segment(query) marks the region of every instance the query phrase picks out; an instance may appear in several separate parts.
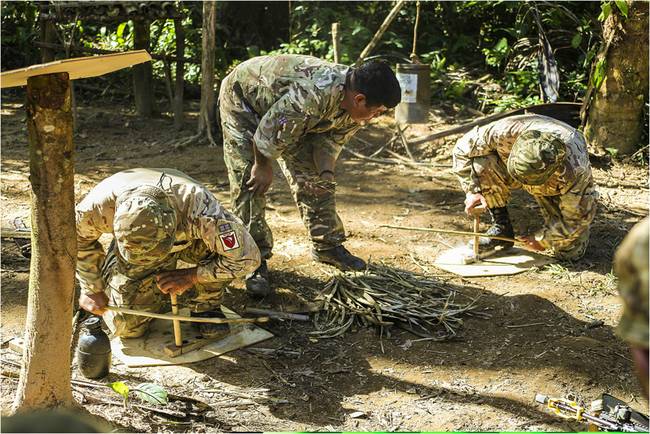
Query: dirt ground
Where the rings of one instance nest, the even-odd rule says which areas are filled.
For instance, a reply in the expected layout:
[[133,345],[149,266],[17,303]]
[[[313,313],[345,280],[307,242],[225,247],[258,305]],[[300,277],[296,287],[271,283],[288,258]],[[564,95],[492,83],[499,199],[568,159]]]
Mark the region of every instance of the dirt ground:
[[[468,230],[471,224],[463,214],[462,193],[454,177],[447,173],[454,136],[413,150],[417,157],[437,164],[432,170],[366,161],[344,152],[337,167],[338,208],[349,235],[348,248],[358,255],[402,269],[427,272],[461,288],[469,297],[481,296],[478,309],[491,315],[491,319],[467,317],[460,337],[446,342],[423,341],[405,331],[395,330],[382,340],[373,329],[359,329],[330,340],[315,340],[306,334],[314,328],[310,322],[273,321],[267,327],[276,337],[256,346],[279,351],[240,350],[190,366],[129,369],[116,363],[108,381],[155,382],[166,387],[170,393],[197,398],[212,406],[209,410],[178,421],[131,407],[83,402],[84,407],[122,430],[149,431],[380,431],[573,431],[587,428],[555,417],[532,401],[537,392],[559,397],[571,394],[587,404],[607,391],[646,413],[648,406],[635,377],[627,346],[613,334],[622,307],[611,270],[612,253],[630,228],[648,212],[647,168],[621,164],[593,164],[600,193],[599,208],[586,257],[575,263],[555,264],[514,276],[463,280],[433,268],[435,254],[464,240],[448,236],[396,231],[378,226],[384,224]],[[76,140],[76,195],[79,200],[100,180],[120,170],[136,167],[176,167],[204,183],[224,202],[228,204],[228,184],[221,148],[204,145],[175,146],[181,139],[194,134],[196,112],[188,113],[186,130],[175,132],[168,116],[142,121],[117,105],[81,105]],[[247,298],[240,281],[227,294],[226,304],[238,310],[245,305],[295,311],[298,299],[313,300],[327,281],[327,269],[310,261],[308,238],[283,177],[277,169],[267,213],[277,243],[269,266],[277,295],[260,301]],[[28,151],[22,101],[5,100],[2,104],[2,225],[29,214]],[[21,334],[25,319],[29,264],[11,240],[2,241],[2,339]],[[373,121],[349,147],[368,156],[388,141],[394,128],[389,116]],[[523,193],[516,193],[510,208],[516,230],[520,235],[539,228],[542,221],[535,202]],[[413,137],[447,128],[463,121],[458,115],[432,111],[430,124],[410,127],[406,135]],[[9,408],[17,380],[2,375],[2,410]],[[18,361],[19,357],[4,347],[3,361]]]

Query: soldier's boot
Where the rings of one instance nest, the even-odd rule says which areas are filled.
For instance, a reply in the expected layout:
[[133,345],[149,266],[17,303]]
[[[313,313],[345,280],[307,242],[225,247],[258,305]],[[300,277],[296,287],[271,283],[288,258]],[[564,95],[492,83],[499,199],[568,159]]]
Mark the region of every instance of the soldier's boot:
[[[206,323],[193,323],[194,327],[198,329],[203,338],[210,339],[216,339],[224,337],[228,335],[230,331],[229,324],[225,323],[224,324]],[[193,317],[206,318],[218,318],[225,319],[226,317],[219,307],[212,310],[201,312],[192,312],[189,314]]]
[[271,294],[272,292],[269,281],[269,274],[267,264],[265,260],[263,260],[260,266],[251,274],[247,276],[245,282],[247,290],[251,295],[258,297],[264,297]]
[[360,271],[366,269],[366,262],[362,259],[351,254],[346,248],[341,245],[334,248],[325,250],[318,250],[312,249],[312,257],[315,261],[335,266],[341,270],[346,271]]
[[[507,207],[501,207],[488,209],[492,219],[492,226],[486,231],[486,235],[501,236],[503,237],[514,238],[514,231],[508,212]],[[514,243],[510,241],[501,240],[484,237],[479,237],[479,252],[483,253],[492,251],[498,248],[504,250],[512,247]],[[473,241],[470,242],[470,247],[473,247]]]

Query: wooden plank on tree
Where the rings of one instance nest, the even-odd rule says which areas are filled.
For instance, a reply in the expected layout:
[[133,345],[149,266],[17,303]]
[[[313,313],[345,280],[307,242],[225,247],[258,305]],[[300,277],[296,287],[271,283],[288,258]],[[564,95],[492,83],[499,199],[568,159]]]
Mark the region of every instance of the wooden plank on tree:
[[[60,52],[65,53],[67,48],[71,52],[83,54],[122,54],[125,52],[123,51],[102,49],[82,46],[78,46],[73,44],[68,47],[60,44],[37,41],[33,44],[40,48],[45,48]],[[152,59],[157,60],[171,62],[177,62],[180,60],[175,56],[154,53],[150,53]],[[200,65],[202,59],[187,57],[182,59],[186,63]]]
[[0,75],[0,88],[6,88],[26,85],[29,77],[48,74],[67,72],[71,80],[98,76],[144,62],[150,61],[151,57],[146,50],[139,50],[129,52],[96,56],[85,57],[61,60],[5,72]]

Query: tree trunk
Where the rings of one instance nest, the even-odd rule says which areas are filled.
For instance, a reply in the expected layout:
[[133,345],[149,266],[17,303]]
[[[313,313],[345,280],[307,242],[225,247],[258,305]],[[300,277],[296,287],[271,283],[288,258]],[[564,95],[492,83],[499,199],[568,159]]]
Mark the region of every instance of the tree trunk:
[[173,109],[174,113],[174,127],[178,130],[182,129],[184,118],[183,108],[184,90],[184,61],[185,39],[185,34],[182,22],[182,18],[174,18],[174,24],[176,40],[176,54],[177,58],[176,67],[175,89],[174,94],[174,105]]
[[14,403],[14,410],[23,410],[64,405],[71,405],[70,365],[71,325],[74,291],[74,273],[77,250],[74,207],[74,172],[70,83],[67,72],[29,77],[27,85],[27,118],[30,153],[30,163],[32,246],[26,325],[24,339],[25,343],[20,379]]
[[[148,118],[152,116],[154,103],[152,80],[152,67],[151,62],[146,62],[133,66],[134,90],[136,110],[138,114],[143,117]],[[137,50],[144,49],[149,51],[150,47],[150,24],[147,20],[134,20],[134,48]]]
[[[55,43],[57,40],[56,31],[54,23],[50,18],[45,18],[41,16],[39,23],[40,41],[48,43]],[[55,60],[55,53],[53,49],[49,48],[41,47],[41,57],[42,63],[47,63]]]
[[214,120],[215,108],[214,74],[215,52],[216,36],[215,38],[216,18],[216,2],[212,1],[203,1],[203,22],[201,83],[201,89],[200,112],[198,128],[199,134],[206,133],[211,137],[211,124]]
[[606,44],[595,60],[595,66],[604,61],[604,78],[600,80],[593,78],[598,76],[598,65],[594,69],[583,108],[584,130],[587,140],[597,153],[604,153],[604,148],[616,148],[620,154],[629,154],[638,149],[643,129],[643,109],[648,100],[648,3],[644,1],[629,1],[628,18],[623,18],[613,5],[614,10],[605,21],[603,34]]

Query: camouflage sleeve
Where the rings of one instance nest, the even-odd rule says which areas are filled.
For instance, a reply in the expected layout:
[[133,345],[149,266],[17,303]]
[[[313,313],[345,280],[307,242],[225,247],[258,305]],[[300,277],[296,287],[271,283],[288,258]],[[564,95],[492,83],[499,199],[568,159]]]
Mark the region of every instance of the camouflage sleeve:
[[583,255],[589,239],[589,230],[596,213],[598,195],[595,189],[590,170],[583,176],[565,193],[559,196],[553,196],[536,198],[542,207],[544,212],[547,216],[547,225],[543,230],[536,234],[535,238],[545,248],[553,251],[554,256],[563,259],[575,259]]
[[261,259],[259,249],[251,236],[241,223],[237,222],[234,218],[228,219],[223,216],[219,217],[209,216],[203,216],[198,219],[198,228],[200,237],[214,254],[207,260],[199,264],[197,268],[198,283],[206,283],[241,278],[251,273],[260,266]]
[[334,159],[336,160],[345,145],[360,128],[360,125],[353,125],[347,128],[334,130],[319,134],[314,134],[310,139],[314,147],[314,151],[319,150],[323,151]]
[[286,94],[273,104],[260,121],[253,138],[257,148],[265,157],[276,159],[289,145],[293,144],[320,120],[322,111],[320,104],[322,99],[315,88],[302,84],[294,84]]
[[649,319],[648,291],[649,281],[648,265],[649,257],[649,219],[645,218],[633,228],[623,241],[616,253],[614,261],[614,271],[618,278],[618,288],[623,301],[623,312],[616,330],[617,334],[631,345],[648,349],[649,335],[648,323]]
[[105,284],[101,276],[101,268],[104,262],[105,254],[101,245],[98,240],[102,233],[97,224],[99,216],[91,209],[83,209],[78,207],[76,211],[77,241],[77,253],[76,276],[79,282],[82,293],[98,293],[105,290]]
[[479,179],[472,169],[472,159],[475,157],[488,155],[496,152],[496,146],[490,140],[488,133],[485,128],[475,127],[458,140],[453,150],[453,162],[452,171],[456,174],[464,192],[469,193],[476,193],[481,191]]

